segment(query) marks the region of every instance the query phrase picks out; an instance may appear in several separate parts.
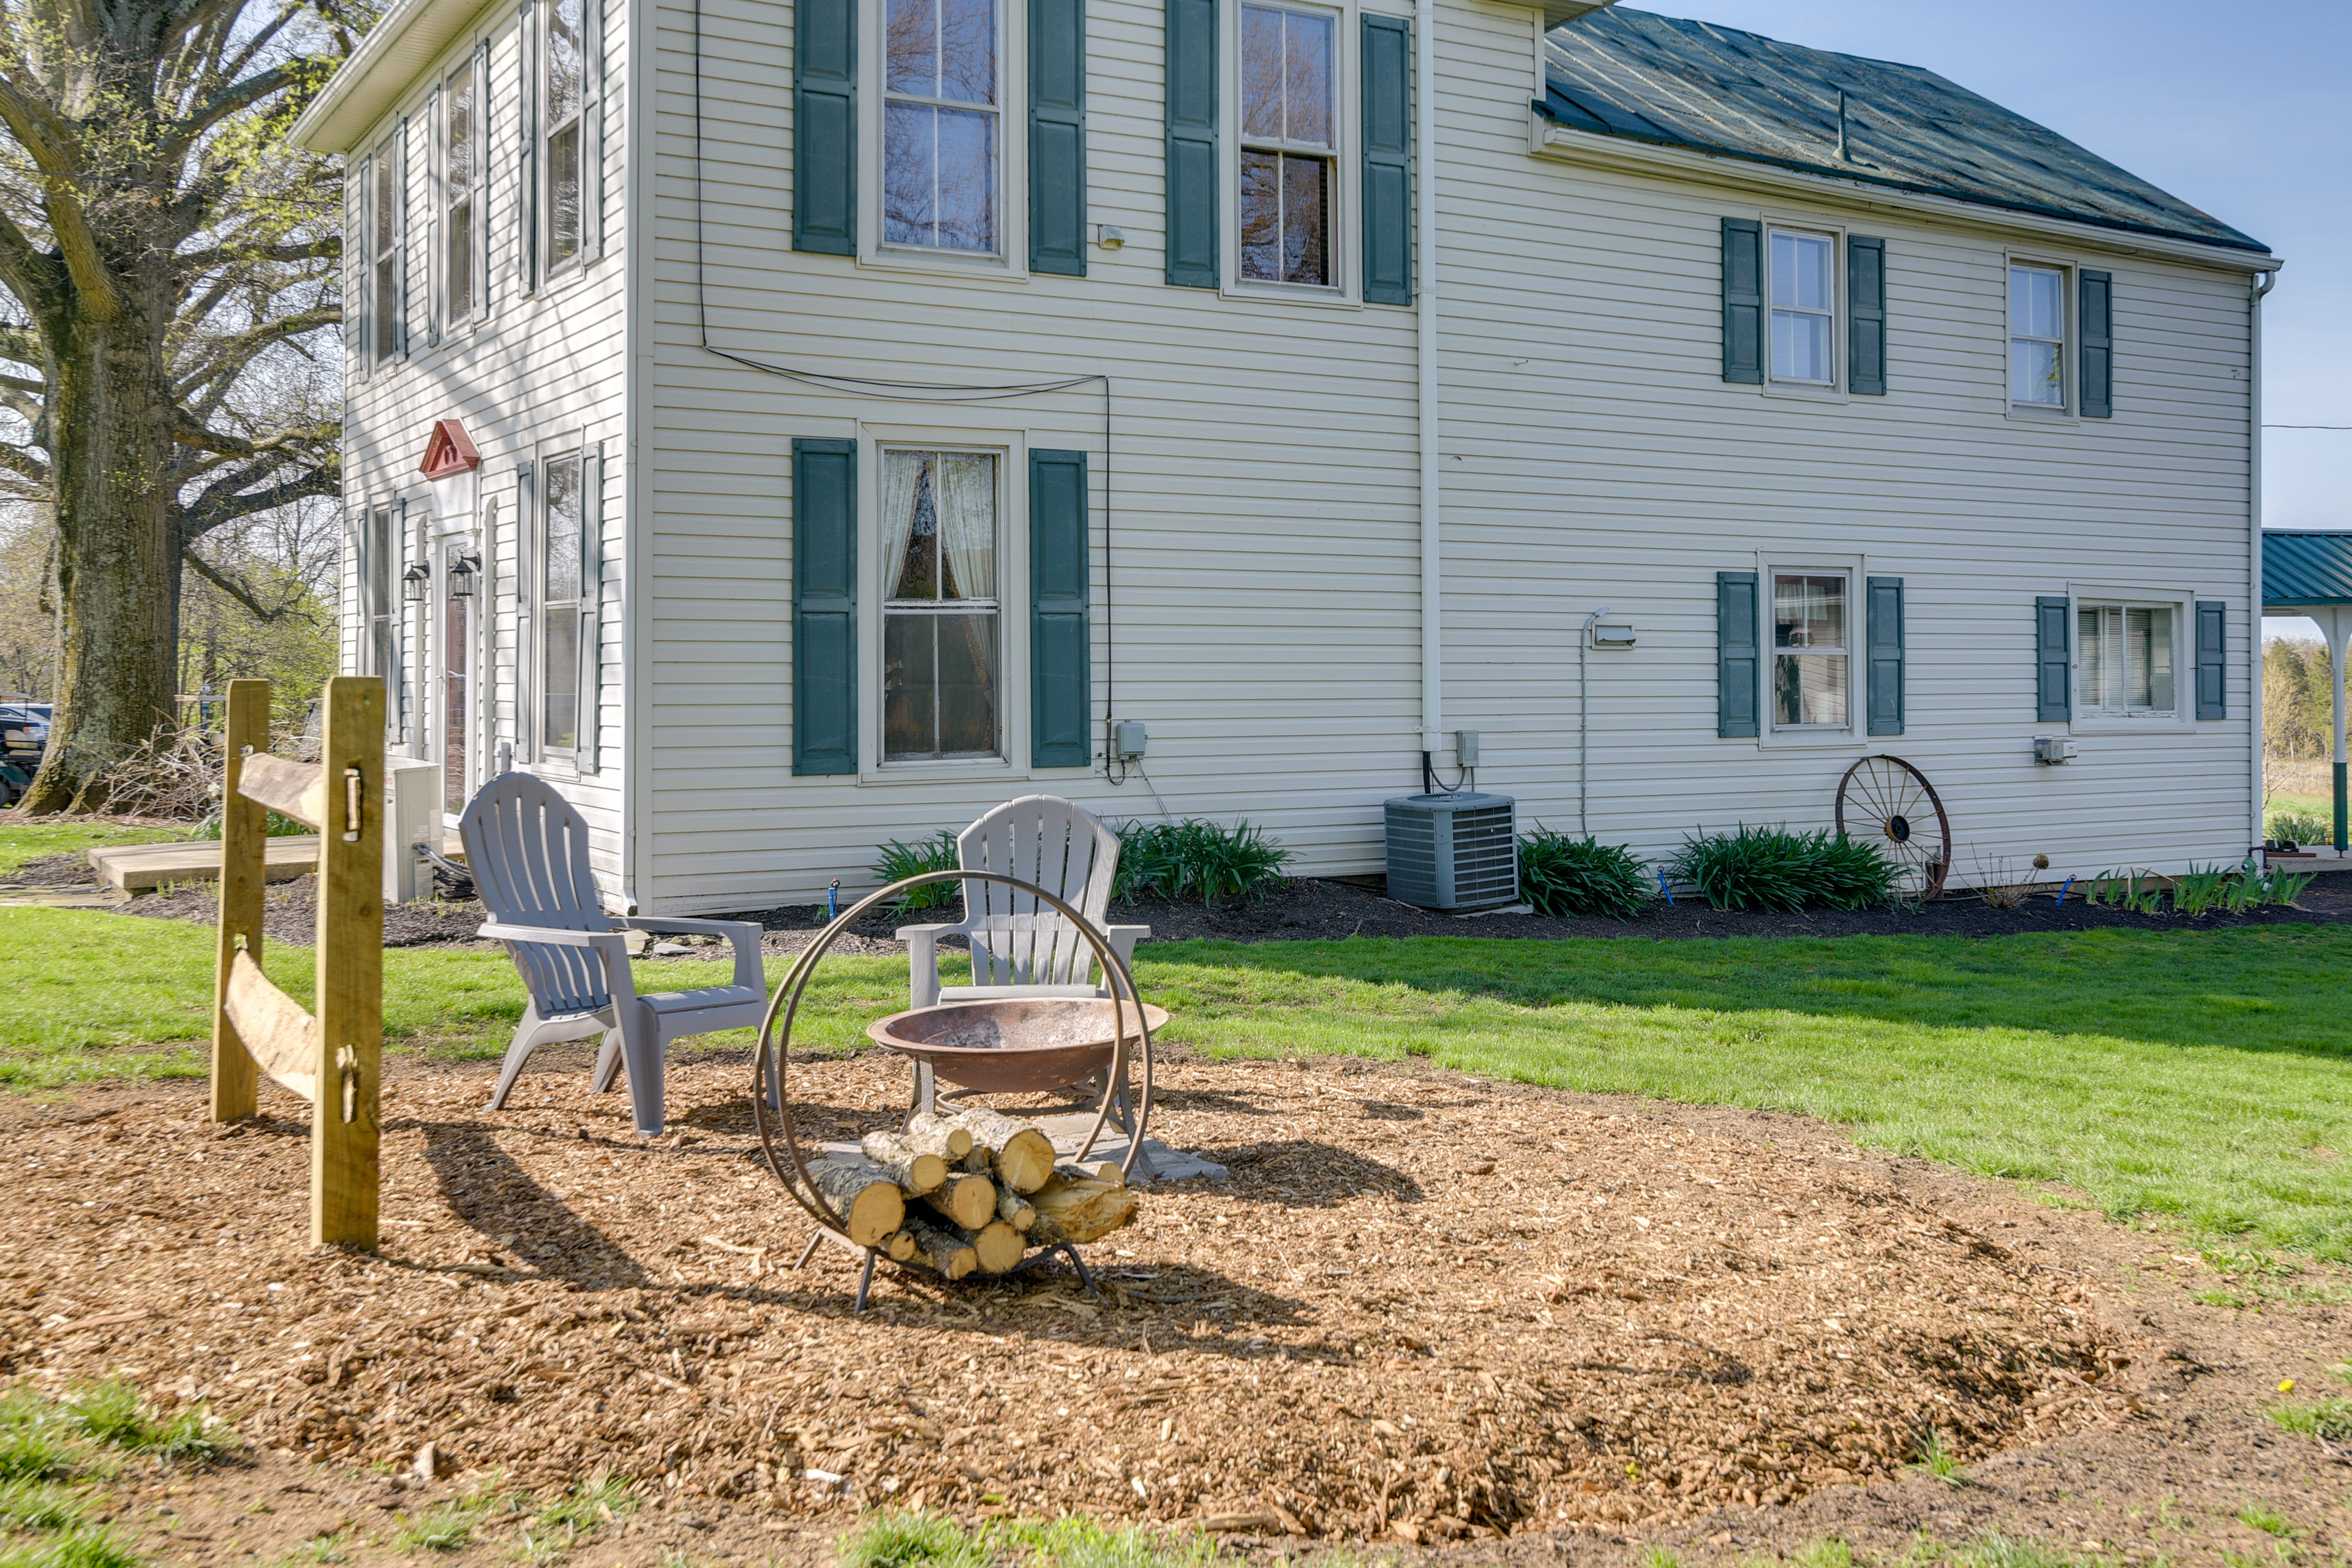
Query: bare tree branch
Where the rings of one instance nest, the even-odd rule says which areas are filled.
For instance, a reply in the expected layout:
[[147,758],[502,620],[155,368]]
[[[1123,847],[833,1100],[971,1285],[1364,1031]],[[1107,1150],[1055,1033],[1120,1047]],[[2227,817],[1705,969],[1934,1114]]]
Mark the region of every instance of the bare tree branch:
[[263,606],[250,591],[206,562],[194,549],[183,549],[182,560],[201,576],[226,593],[265,623],[273,623],[291,613],[299,605],[301,595],[299,590],[288,597],[285,603],[274,608]]
[[213,500],[215,490],[234,489],[243,479],[222,480],[208,488],[194,504],[184,510],[184,534],[192,541],[230,522],[312,497],[333,497],[340,494],[341,479],[339,467],[329,466],[311,468],[299,476],[261,490],[241,494],[228,493]]

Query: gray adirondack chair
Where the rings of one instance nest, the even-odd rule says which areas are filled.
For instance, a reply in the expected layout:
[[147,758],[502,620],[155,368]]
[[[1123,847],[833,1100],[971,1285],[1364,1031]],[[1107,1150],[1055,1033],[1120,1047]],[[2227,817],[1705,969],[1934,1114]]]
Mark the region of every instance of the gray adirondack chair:
[[[910,947],[910,1007],[948,1002],[1013,996],[1109,997],[1109,976],[1098,974],[1092,950],[1072,923],[1034,897],[998,883],[962,882],[965,917],[960,923],[904,926],[895,933]],[[1062,797],[1034,794],[993,808],[957,836],[959,868],[1003,872],[1054,892],[1101,931],[1122,963],[1131,963],[1134,944],[1151,931],[1150,926],[1105,924],[1120,847],[1117,833],[1084,807]],[[942,987],[938,968],[938,940],[946,935],[964,935],[971,946],[973,984]],[[937,1089],[929,1066],[917,1064],[917,1109],[934,1109]]]
[[[665,1126],[663,1065],[667,1041],[686,1036],[761,1025],[767,1003],[757,923],[721,921],[611,917],[602,913],[589,865],[587,825],[575,808],[541,779],[511,772],[482,787],[461,817],[460,834],[479,894],[491,917],[478,934],[503,942],[528,986],[530,1001],[506,1056],[489,1108],[502,1107],[530,1053],[541,1045],[604,1037],[591,1086],[605,1093],[625,1064],[636,1130],[642,1136],[659,1136]],[[651,994],[635,993],[623,931],[697,932],[729,937],[736,954],[734,984]]]

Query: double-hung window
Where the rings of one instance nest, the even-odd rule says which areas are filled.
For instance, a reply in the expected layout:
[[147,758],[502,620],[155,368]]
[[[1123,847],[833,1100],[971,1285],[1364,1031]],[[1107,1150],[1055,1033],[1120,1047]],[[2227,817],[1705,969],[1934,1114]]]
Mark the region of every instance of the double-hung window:
[[1001,754],[1000,458],[995,453],[887,449],[882,453],[882,562],[887,594],[883,609],[882,754],[885,763],[993,757]]
[[1768,231],[1770,298],[1770,377],[1773,382],[1825,387],[1836,384],[1834,289],[1836,241],[1832,235],[1774,228]]
[[990,255],[1001,251],[1002,210],[1003,82],[999,12],[996,0],[886,0],[885,12],[882,214],[886,244]]
[[446,320],[452,323],[468,319],[478,306],[483,280],[478,276],[477,253],[479,243],[477,195],[480,166],[480,121],[475,62],[469,61],[446,82],[442,127],[442,258]]
[[361,550],[361,591],[365,643],[361,652],[361,673],[393,679],[398,645],[394,583],[399,568],[399,542],[394,508],[379,505],[367,511]]
[[552,0],[547,8],[542,92],[547,196],[547,272],[554,273],[578,258],[583,249],[584,227],[584,137],[583,102],[585,56],[583,0]]
[[543,462],[542,562],[540,586],[540,741],[541,752],[572,752],[577,746],[580,701],[583,494],[583,454],[575,451]]
[[1337,20],[1330,13],[1245,3],[1239,17],[1240,148],[1239,239],[1241,276],[1246,280],[1329,287],[1337,282],[1332,257],[1338,185]]
[[1849,574],[1840,571],[1776,570],[1771,574],[1773,633],[1771,709],[1774,730],[1842,730],[1849,727]]
[[396,143],[387,142],[372,158],[369,221],[370,286],[373,297],[370,327],[370,360],[377,366],[388,362],[397,353],[402,319],[402,279],[399,268],[400,215],[399,151]]
[[2010,366],[2010,401],[2016,406],[2060,411],[2066,407],[2066,273],[2058,268],[2014,263],[2009,268]]
[[2175,606],[2168,605],[2083,604],[2077,606],[2076,712],[2082,715],[2170,718],[2177,713],[2178,626],[2181,617]]

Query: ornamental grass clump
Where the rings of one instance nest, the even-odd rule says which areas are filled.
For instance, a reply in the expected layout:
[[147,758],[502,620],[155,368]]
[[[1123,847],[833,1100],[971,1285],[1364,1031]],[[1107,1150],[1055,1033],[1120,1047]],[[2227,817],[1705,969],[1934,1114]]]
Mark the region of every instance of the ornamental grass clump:
[[1196,897],[1206,906],[1221,899],[1259,895],[1271,889],[1293,855],[1259,828],[1244,821],[1230,828],[1210,820],[1188,819],[1183,822],[1150,824],[1129,823],[1118,829],[1122,848],[1113,894],[1122,900],[1149,896],[1172,902]]
[[1675,879],[1693,885],[1710,906],[1718,910],[1793,911],[1813,907],[1856,910],[1884,905],[1893,894],[1901,869],[1873,845],[1822,829],[1807,833],[1782,828],[1741,826],[1732,833],[1689,837],[1666,868]]
[[1592,836],[1578,838],[1538,826],[1517,843],[1521,898],[1537,914],[1550,917],[1595,916],[1625,921],[1645,910],[1655,895],[1655,884],[1641,862],[1623,846],[1602,845]]
[[[893,839],[880,846],[871,870],[884,885],[925,873],[956,869],[959,866],[956,829],[943,828],[910,844]],[[893,901],[891,908],[901,912],[945,907],[961,898],[961,883],[942,879],[908,891]]]

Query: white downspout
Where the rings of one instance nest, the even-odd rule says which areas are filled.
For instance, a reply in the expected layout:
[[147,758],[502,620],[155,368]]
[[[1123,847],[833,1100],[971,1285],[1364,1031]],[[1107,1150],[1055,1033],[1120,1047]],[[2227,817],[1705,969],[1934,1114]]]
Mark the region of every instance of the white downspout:
[[1422,748],[1425,754],[1438,751],[1443,729],[1441,487],[1438,331],[1437,121],[1435,75],[1435,0],[1416,0],[1414,35],[1415,270],[1417,323],[1417,424],[1419,456],[1418,516],[1420,556],[1422,698]]
[[2250,442],[2249,501],[2252,622],[2249,710],[2252,723],[2252,822],[2249,844],[2258,846],[2264,842],[2265,777],[2264,773],[2263,597],[2263,592],[2262,382],[2263,367],[2262,300],[2275,284],[2276,272],[2257,274],[2258,285],[2250,280]]

